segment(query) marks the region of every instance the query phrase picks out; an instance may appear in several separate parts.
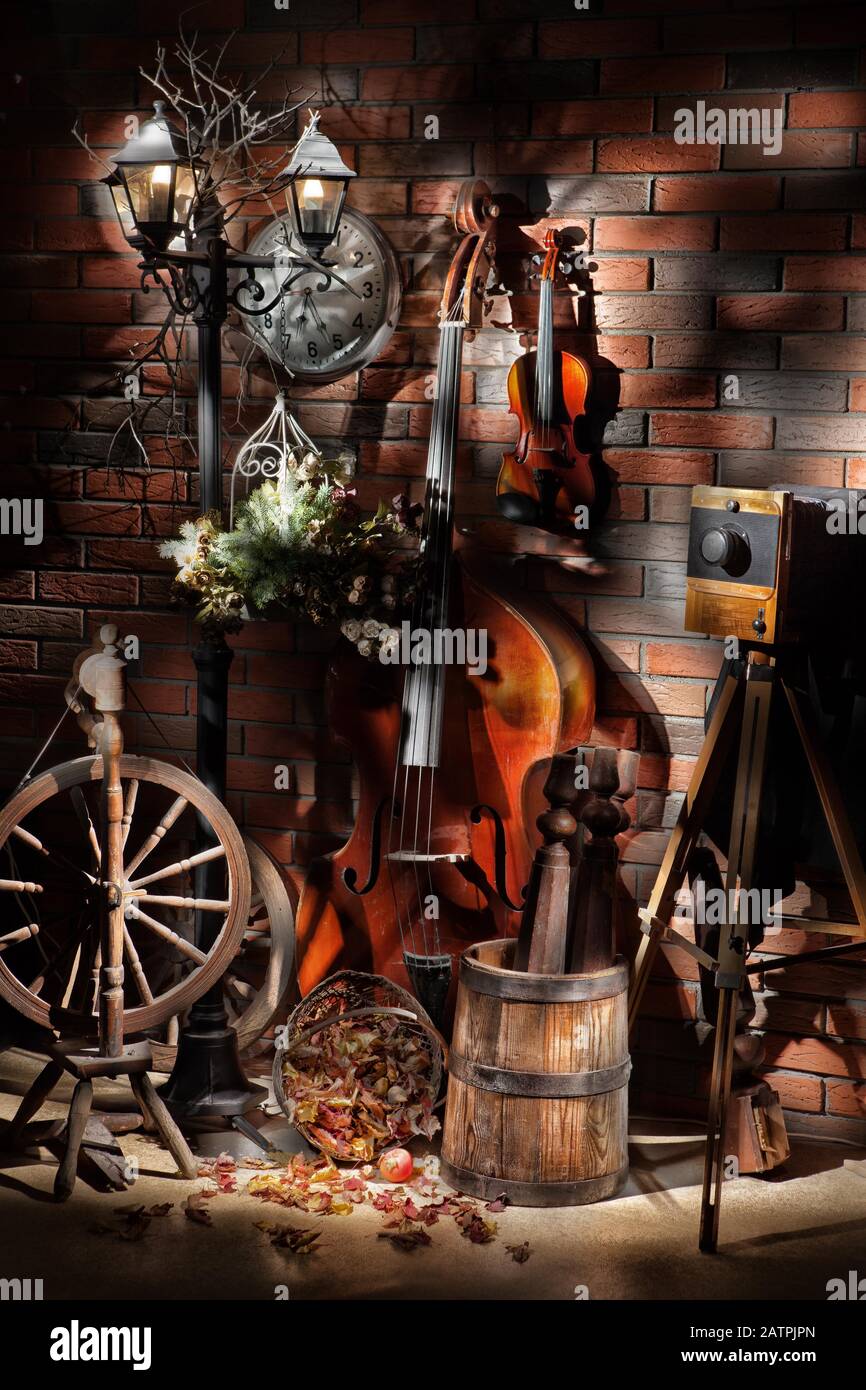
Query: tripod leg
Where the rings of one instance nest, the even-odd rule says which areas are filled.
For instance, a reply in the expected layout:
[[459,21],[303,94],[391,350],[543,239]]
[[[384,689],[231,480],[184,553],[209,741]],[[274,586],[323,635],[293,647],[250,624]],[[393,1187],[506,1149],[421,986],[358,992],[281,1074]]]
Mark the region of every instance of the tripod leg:
[[728,1104],[730,1095],[737,1013],[737,993],[736,989],[724,988],[719,995],[708,1123],[708,1131],[704,1167],[699,1242],[699,1249],[706,1253],[715,1253],[717,1246],[721,1193],[721,1185],[724,1178],[724,1149]]
[[676,896],[685,876],[689,859],[700,835],[708,808],[713,798],[733,741],[744,692],[744,676],[730,673],[726,679],[675,827],[672,833],[649,900],[647,911],[659,925],[650,924],[643,933],[634,962],[629,997],[629,1029],[633,1028],[659,945],[662,928],[670,919]]
[[726,911],[719,938],[719,967],[715,975],[719,994],[701,1208],[699,1249],[711,1253],[716,1251],[725,1156],[724,1149],[728,1103],[730,1095],[739,992],[744,976],[748,942],[748,924],[741,920],[742,895],[737,895],[737,889],[749,889],[753,880],[766,756],[768,727],[775,669],[773,665],[749,662],[729,839],[725,894]]

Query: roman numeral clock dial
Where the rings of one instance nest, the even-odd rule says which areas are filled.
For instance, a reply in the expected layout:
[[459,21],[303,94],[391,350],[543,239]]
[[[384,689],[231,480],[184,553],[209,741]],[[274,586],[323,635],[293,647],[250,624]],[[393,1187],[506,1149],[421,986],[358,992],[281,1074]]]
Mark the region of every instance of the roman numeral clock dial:
[[[285,285],[279,301],[267,315],[243,316],[244,326],[252,337],[299,380],[329,382],[344,376],[377,358],[397,325],[401,298],[400,267],[392,247],[374,223],[360,213],[345,209],[336,236],[322,256],[333,276],[317,270],[306,271],[279,264],[272,270],[258,270],[257,276],[265,291],[265,304]],[[248,249],[254,255],[274,255],[286,261],[292,254],[306,251],[287,222],[277,221],[262,229]]]

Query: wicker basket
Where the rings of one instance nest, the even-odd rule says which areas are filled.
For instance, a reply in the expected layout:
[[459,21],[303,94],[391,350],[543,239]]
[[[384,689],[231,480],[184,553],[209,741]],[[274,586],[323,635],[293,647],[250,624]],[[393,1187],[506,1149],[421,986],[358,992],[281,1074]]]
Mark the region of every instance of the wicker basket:
[[[300,1043],[345,1017],[371,1017],[387,1015],[405,1021],[407,1026],[425,1034],[427,1043],[432,1043],[430,1071],[426,1088],[432,1103],[437,1099],[447,1058],[447,1044],[420,1003],[405,989],[384,977],[347,970],[336,973],[317,986],[295,1007],[288,1020],[284,1043],[277,1049],[273,1070],[273,1083],[275,1095],[283,1111],[310,1145],[324,1152],[329,1152],[309,1132],[307,1126],[293,1117],[290,1103],[284,1089],[283,1064],[285,1059]],[[395,1141],[388,1139],[376,1148],[376,1157]]]

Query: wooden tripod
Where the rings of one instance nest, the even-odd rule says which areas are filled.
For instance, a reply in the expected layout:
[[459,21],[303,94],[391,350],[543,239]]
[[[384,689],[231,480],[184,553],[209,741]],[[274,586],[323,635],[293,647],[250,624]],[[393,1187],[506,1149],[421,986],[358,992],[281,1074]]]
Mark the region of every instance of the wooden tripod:
[[[866,874],[832,768],[821,747],[808,699],[786,678],[786,650],[766,647],[748,652],[744,662],[726,676],[707,735],[646,909],[640,911],[643,935],[635,962],[630,993],[629,1026],[633,1028],[659,943],[671,940],[715,974],[718,1003],[702,1195],[699,1248],[709,1253],[717,1249],[721,1186],[724,1175],[724,1143],[733,1065],[738,993],[747,975],[866,948]],[[857,922],[788,918],[802,929],[860,938],[849,944],[760,962],[753,967],[748,964],[748,925],[743,912],[744,893],[753,885],[772,699],[779,687],[786,698],[839,860]],[[739,745],[724,891],[727,905],[719,936],[718,959],[680,935],[668,924],[723,770],[736,740]]]

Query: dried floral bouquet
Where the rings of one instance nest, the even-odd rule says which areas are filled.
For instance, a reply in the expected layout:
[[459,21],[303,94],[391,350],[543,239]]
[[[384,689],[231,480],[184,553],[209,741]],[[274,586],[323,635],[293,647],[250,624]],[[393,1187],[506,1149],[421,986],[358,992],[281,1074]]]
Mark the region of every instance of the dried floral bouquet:
[[401,494],[389,506],[381,501],[374,517],[363,518],[343,460],[328,460],[310,450],[302,456],[290,454],[279,477],[254,489],[236,510],[233,528],[225,531],[212,514],[184,524],[178,537],[163,543],[159,552],[177,563],[176,583],[182,596],[197,607],[197,615],[207,631],[237,632],[249,616],[284,616],[321,625],[336,622],[364,656],[373,657],[399,637],[394,620],[412,606],[417,570],[416,551],[399,547],[398,542],[416,531],[419,508]]

